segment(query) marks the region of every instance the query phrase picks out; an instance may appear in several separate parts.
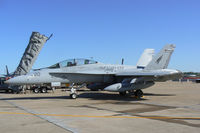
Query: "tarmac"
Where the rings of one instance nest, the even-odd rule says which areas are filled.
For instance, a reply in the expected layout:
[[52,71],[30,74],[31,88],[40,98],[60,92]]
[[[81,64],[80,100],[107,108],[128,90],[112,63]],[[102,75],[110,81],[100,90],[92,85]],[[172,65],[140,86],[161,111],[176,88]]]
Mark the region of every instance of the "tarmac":
[[149,132],[158,133],[200,133],[200,84],[183,82],[185,83],[173,82],[165,82],[163,83],[157,83],[152,87],[144,90],[144,98],[138,99],[132,96],[119,96],[118,93],[113,93],[101,91],[90,91],[86,89],[79,91],[79,96],[76,100],[70,99],[69,92],[65,92],[58,89],[54,93],[50,92],[45,94],[35,94],[31,93],[23,94],[10,94],[0,93],[0,132],[5,133],[35,133],[39,132],[46,133],[68,133],[72,132],[77,133],[92,133],[96,132],[100,133],[111,132],[119,133],[124,132],[130,132],[145,133]]

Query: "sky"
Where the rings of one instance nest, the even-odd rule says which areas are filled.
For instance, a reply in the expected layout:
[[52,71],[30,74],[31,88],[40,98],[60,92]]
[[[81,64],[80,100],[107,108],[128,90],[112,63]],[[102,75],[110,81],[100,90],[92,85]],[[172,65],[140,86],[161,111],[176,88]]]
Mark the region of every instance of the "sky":
[[154,48],[157,52],[166,44],[175,44],[176,48],[169,65],[169,68],[176,69],[183,71],[187,71],[200,72],[200,63],[199,59],[200,55],[200,0],[0,0],[0,74],[5,73],[5,65],[8,65],[10,72],[15,71],[29,41],[30,36],[33,31],[39,32],[48,36],[53,33],[53,37],[45,44],[34,65],[33,68],[40,68],[49,66],[63,60],[71,58],[92,58],[100,62],[111,64],[120,64],[122,58],[125,58],[125,65],[136,65],[139,58],[145,48]]

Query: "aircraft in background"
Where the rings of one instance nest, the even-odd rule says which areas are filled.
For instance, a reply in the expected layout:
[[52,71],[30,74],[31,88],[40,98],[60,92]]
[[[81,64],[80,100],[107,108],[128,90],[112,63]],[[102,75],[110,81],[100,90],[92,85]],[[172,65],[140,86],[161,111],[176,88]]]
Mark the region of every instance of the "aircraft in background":
[[13,73],[10,74],[8,70],[8,68],[6,65],[6,74],[0,74],[0,90],[3,90],[7,92],[10,92],[17,91],[10,88],[9,87],[6,83],[5,85],[5,81],[13,77]]
[[0,74],[0,77],[12,77],[12,74],[10,74],[8,68],[6,64],[6,74]]
[[42,48],[45,43],[52,37],[52,33],[50,37],[46,37],[45,35],[41,35],[39,32],[32,32],[32,34],[30,38],[29,43],[25,51],[17,68],[14,73],[9,73],[8,68],[6,65],[6,70],[7,74],[3,75],[0,76],[0,90],[5,90],[7,92],[14,92],[19,93],[21,90],[22,86],[9,86],[6,84],[4,84],[5,81],[13,77],[26,74],[30,71]]
[[116,65],[110,64],[106,64],[100,63],[96,61],[87,59],[75,59],[67,60],[46,68],[37,70],[26,75],[17,76],[5,82],[9,84],[20,85],[41,85],[41,86],[50,84],[52,86],[62,86],[60,85],[68,83],[72,85],[71,90],[70,97],[74,99],[77,98],[77,88],[74,87],[74,85],[79,84],[86,84],[88,88],[95,86],[96,84],[101,86],[106,91],[117,92],[121,95],[125,95],[128,92],[138,97],[142,97],[143,93],[142,89],[144,89],[154,85],[156,81],[163,82],[169,80],[180,78],[182,74],[179,70],[167,69],[170,59],[175,47],[174,45],[167,45],[155,56],[154,56],[152,60],[148,60],[147,65],[142,67],[140,66]]

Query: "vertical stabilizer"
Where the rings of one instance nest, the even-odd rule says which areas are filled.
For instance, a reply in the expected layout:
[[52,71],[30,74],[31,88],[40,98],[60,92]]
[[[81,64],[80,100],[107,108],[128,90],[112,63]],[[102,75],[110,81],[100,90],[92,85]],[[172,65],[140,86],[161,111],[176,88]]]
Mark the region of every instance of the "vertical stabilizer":
[[140,69],[144,69],[149,63],[152,59],[155,53],[155,50],[153,49],[145,49],[139,60],[137,64],[137,68]]
[[165,45],[165,46],[152,60],[147,66],[145,69],[150,70],[162,69],[166,69],[167,68],[172,54],[175,48],[175,45],[171,44],[169,45]]
[[28,45],[24,53],[19,65],[14,73],[14,76],[23,75],[27,73],[31,70],[33,65],[41,50],[43,46],[48,39],[49,38],[45,36],[40,34],[39,32],[33,32],[30,38],[30,40]]

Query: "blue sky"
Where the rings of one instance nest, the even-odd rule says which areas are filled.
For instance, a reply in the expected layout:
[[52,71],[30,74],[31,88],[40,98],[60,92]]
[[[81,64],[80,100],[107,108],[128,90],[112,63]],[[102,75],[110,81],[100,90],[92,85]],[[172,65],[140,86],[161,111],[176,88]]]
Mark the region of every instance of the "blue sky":
[[157,52],[166,44],[171,43],[176,44],[176,50],[172,57],[169,67],[170,68],[178,69],[184,71],[200,71],[200,63],[199,59],[200,55],[200,0],[0,0],[0,55],[1,59],[0,68],[0,73],[5,73],[5,65],[8,65],[11,72],[15,70],[28,43],[32,31],[37,31],[48,36],[53,32],[54,36],[45,45],[40,54],[33,68],[38,68],[48,66],[65,59],[77,57],[88,58],[92,57],[96,60],[106,63],[112,63],[116,64],[121,62],[121,58],[125,58],[125,64],[130,65],[135,65],[138,59],[145,48],[155,48]]

